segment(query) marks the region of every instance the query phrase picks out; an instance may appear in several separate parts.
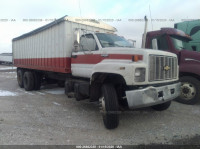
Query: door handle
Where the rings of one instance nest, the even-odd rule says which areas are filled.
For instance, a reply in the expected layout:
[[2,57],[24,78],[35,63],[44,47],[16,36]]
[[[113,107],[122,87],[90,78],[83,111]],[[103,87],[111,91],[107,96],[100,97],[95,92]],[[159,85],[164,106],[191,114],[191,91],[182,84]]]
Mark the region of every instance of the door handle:
[[101,54],[102,57],[108,57],[110,55],[106,54]]

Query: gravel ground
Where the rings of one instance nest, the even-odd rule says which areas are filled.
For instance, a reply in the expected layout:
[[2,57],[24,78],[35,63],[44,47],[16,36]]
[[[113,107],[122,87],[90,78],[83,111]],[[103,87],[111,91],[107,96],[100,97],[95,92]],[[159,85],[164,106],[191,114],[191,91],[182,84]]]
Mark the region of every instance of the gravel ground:
[[104,127],[101,115],[98,109],[98,103],[91,103],[86,100],[79,102],[72,98],[67,98],[64,93],[64,88],[60,88],[55,85],[42,86],[42,90],[27,92],[17,86],[16,72],[0,72],[0,145],[73,145],[77,144],[82,145],[92,145],[96,144],[105,145],[136,145],[159,144],[196,144],[200,145],[200,104],[194,105],[186,105],[175,102],[173,102],[169,109],[161,112],[155,111],[150,108],[146,108],[132,111],[123,112],[120,116],[120,124],[118,128],[113,130],[108,130]]

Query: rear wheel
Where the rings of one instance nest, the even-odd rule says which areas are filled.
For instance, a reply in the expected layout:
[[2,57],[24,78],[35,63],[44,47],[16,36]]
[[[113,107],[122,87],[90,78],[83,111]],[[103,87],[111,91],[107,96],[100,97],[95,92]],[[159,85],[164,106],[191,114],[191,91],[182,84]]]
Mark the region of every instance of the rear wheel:
[[169,108],[171,104],[171,101],[169,101],[167,102],[153,106],[152,107],[154,110],[159,111],[163,111]]
[[119,123],[119,114],[118,112],[119,108],[118,103],[118,99],[115,88],[114,87],[112,84],[103,84],[102,87],[102,92],[101,96],[99,100],[100,100],[100,110],[102,114],[105,127],[109,129],[113,129],[117,127]]
[[22,69],[18,69],[17,72],[17,78],[18,84],[22,89],[24,86],[23,78],[24,72]]
[[28,71],[27,70],[24,74],[23,78],[24,86],[24,87],[26,91],[30,91],[34,89],[34,84],[35,80],[34,82],[34,76],[32,72]]
[[189,76],[185,76],[185,77],[180,78],[181,84],[181,95],[175,100],[181,103],[188,104],[192,105],[196,103],[200,100],[200,81],[195,78]]
[[35,81],[34,84],[34,90],[39,90],[41,86],[41,75],[37,72],[33,72],[34,80]]

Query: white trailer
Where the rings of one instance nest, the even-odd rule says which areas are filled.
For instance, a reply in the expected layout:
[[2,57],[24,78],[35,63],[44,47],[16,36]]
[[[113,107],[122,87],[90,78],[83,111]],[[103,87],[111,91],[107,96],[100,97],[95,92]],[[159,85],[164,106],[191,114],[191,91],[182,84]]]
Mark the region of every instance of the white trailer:
[[3,53],[1,54],[0,55],[0,64],[12,64],[12,53]]

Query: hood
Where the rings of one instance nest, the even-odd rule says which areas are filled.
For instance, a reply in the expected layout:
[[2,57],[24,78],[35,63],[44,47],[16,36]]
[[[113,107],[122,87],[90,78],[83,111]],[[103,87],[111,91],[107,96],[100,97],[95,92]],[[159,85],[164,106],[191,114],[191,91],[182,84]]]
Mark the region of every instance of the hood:
[[146,56],[152,55],[150,54],[157,55],[163,55],[176,57],[176,55],[172,53],[158,50],[150,49],[135,48],[131,48],[117,47],[109,47],[105,48],[102,48],[102,53],[105,54],[134,54],[143,55],[145,59]]

